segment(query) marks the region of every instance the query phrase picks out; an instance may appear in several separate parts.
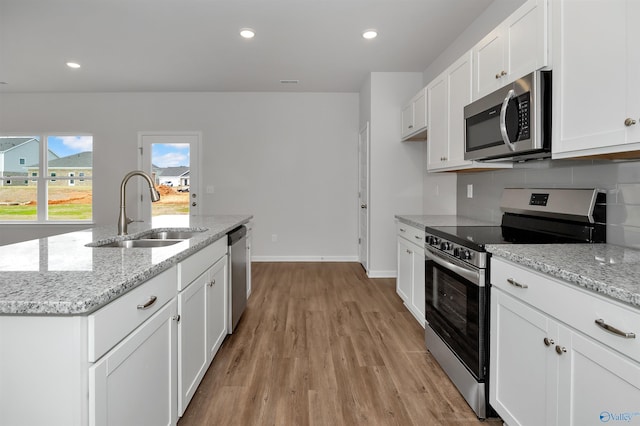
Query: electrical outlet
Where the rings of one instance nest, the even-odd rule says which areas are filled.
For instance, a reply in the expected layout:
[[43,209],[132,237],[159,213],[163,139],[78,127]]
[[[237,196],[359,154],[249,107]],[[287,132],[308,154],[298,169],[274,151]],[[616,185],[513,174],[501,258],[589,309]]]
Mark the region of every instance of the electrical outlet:
[[278,235],[276,234],[272,234],[271,238],[272,242],[277,242],[278,240]]
[[467,187],[467,198],[473,198],[473,184],[468,184]]

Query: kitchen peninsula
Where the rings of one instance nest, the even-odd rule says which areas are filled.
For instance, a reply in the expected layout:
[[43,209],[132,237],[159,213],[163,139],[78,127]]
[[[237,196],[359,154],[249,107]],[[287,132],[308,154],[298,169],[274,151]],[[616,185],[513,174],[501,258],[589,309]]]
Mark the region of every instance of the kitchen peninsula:
[[[120,419],[134,419],[133,410],[146,416],[139,424],[175,424],[227,334],[228,294],[227,232],[252,220],[250,215],[222,215],[185,218],[179,222],[154,218],[153,225],[137,223],[130,225],[128,236],[117,237],[115,227],[99,227],[0,247],[0,413],[5,424],[117,424]],[[152,230],[157,231],[191,230],[194,234],[189,238],[165,247],[139,248],[98,247],[109,242],[146,237]]]

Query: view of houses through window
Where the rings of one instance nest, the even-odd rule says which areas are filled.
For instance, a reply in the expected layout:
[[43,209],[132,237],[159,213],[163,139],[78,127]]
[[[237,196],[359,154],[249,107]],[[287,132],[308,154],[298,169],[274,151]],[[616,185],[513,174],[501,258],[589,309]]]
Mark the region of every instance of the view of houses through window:
[[190,145],[187,143],[152,143],[151,148],[152,172],[156,187],[160,193],[161,197],[160,201],[152,204],[152,216],[167,215],[189,215],[190,169]]
[[0,136],[0,221],[90,221],[92,217],[92,150],[93,140],[92,136],[41,135],[37,136]]

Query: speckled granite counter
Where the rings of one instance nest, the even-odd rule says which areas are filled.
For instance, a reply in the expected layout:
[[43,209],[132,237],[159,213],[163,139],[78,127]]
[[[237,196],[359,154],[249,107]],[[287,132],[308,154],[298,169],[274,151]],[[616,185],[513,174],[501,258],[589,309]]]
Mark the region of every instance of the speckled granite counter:
[[514,244],[512,245],[487,245],[486,249],[494,255],[535,270],[577,285],[631,305],[640,310],[640,250],[628,248],[607,244],[546,244],[542,245]]
[[410,226],[423,229],[429,226],[491,226],[497,224],[494,224],[479,220],[455,215],[395,215],[396,219]]
[[153,228],[165,230],[188,227],[204,231],[187,240],[171,246],[152,248],[120,248],[86,247],[88,243],[118,239],[115,226],[101,227],[3,246],[0,246],[0,314],[81,315],[91,313],[197,251],[214,242],[236,227],[249,221],[253,217],[248,215],[222,215],[197,217],[155,217],[153,225],[138,223],[129,224],[129,235],[124,239],[131,239]]

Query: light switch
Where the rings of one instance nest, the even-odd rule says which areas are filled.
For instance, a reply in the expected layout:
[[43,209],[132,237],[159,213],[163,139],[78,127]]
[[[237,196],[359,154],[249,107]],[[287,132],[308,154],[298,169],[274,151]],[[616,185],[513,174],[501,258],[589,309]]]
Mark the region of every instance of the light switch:
[[212,185],[207,185],[205,189],[206,194],[214,194],[215,190],[214,186]]

